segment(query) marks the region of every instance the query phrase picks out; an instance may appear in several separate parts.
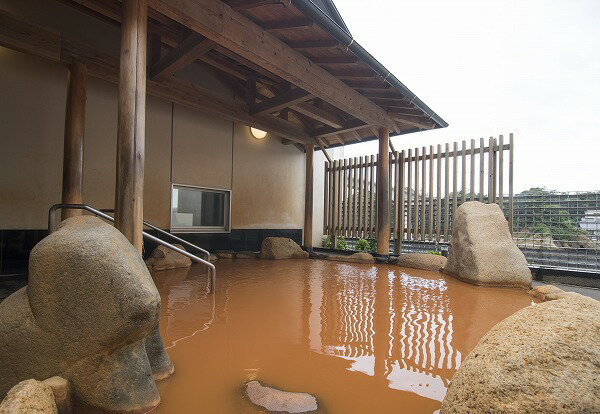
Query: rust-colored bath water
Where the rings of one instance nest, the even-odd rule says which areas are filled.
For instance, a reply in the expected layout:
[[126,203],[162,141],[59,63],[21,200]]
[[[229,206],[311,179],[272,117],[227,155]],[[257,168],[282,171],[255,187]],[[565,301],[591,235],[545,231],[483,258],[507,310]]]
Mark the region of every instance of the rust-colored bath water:
[[158,272],[153,275],[162,298],[161,328],[165,344],[176,368],[174,376],[159,383],[162,402],[153,412],[162,414],[199,413],[216,414],[261,413],[246,401],[241,390],[245,382],[255,379],[285,390],[307,392],[316,396],[324,413],[432,413],[439,409],[451,377],[467,354],[493,325],[531,302],[526,292],[510,289],[476,287],[437,273],[383,265],[359,265],[310,260],[292,260],[274,261],[242,259],[218,261],[216,295],[206,295],[207,275],[203,268],[194,266],[190,269]]

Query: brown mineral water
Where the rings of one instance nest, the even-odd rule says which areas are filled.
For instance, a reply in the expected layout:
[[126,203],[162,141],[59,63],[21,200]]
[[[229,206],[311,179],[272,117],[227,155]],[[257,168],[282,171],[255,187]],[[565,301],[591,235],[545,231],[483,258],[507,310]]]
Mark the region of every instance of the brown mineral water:
[[439,409],[450,380],[463,359],[493,325],[532,302],[524,290],[476,287],[435,272],[414,270],[385,265],[360,265],[311,260],[288,260],[274,261],[241,259],[219,261],[217,265],[217,286],[215,294],[207,294],[207,274],[205,268],[194,266],[190,269],[158,272],[153,275],[162,298],[161,330],[165,344],[176,368],[175,375],[157,384],[163,401],[152,413],[197,413],[214,414],[262,413],[246,400],[242,391],[243,384],[254,379],[284,390],[307,392],[317,397],[322,413],[431,413]]

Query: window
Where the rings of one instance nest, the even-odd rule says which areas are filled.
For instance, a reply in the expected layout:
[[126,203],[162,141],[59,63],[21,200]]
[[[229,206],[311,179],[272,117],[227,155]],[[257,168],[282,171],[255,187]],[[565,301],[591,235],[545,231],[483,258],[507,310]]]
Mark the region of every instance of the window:
[[230,218],[230,190],[209,189],[175,184],[172,187],[171,220],[171,231],[176,232],[229,232],[230,228],[229,224]]

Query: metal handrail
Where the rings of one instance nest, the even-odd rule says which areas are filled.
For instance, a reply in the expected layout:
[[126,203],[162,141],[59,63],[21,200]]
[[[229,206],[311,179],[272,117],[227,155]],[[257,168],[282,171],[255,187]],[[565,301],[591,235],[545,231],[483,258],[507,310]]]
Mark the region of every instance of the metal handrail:
[[[156,231],[162,235],[169,237],[187,246],[202,252],[206,255],[206,259],[208,260],[210,256],[210,252],[200,247],[181,238],[161,229],[158,227],[148,222],[143,221],[144,226],[148,227]],[[100,211],[108,213],[114,213],[114,209],[101,209]]]
[[[143,231],[142,230],[143,237],[156,243],[166,247],[187,257],[194,261],[205,265],[209,268],[210,276],[210,280],[209,293],[214,291],[216,284],[216,269],[213,264],[171,244]],[[114,223],[114,218],[107,214],[90,206],[83,204],[64,204],[60,203],[54,205],[49,209],[48,222],[48,231],[50,235],[53,232],[55,228],[56,211],[63,208],[85,210],[95,215],[110,221]]]

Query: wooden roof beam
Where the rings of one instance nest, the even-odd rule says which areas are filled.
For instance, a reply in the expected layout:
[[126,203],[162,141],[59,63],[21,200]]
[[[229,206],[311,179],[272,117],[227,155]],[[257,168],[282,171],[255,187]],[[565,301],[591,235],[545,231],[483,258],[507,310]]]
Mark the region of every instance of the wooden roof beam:
[[150,68],[149,74],[151,79],[167,79],[174,75],[177,71],[186,67],[192,63],[197,59],[211,50],[215,46],[214,42],[194,33],[181,42],[181,44],[171,51]]
[[325,40],[298,41],[288,43],[290,44],[288,45],[293,49],[309,50],[312,49],[329,49],[340,46],[339,42],[333,40],[327,39]]
[[390,113],[390,117],[395,121],[402,124],[423,129],[427,129],[427,130],[436,128],[434,122],[428,122],[416,117],[402,115],[400,114]]
[[291,106],[291,110],[292,109],[309,117],[326,125],[330,126],[334,128],[343,128],[343,120],[339,117],[326,111],[323,109],[308,103],[301,103],[297,105]]
[[313,137],[324,137],[337,135],[341,133],[358,130],[369,126],[358,119],[354,119],[347,122],[340,128],[334,128],[327,126],[315,129],[309,133]]
[[258,7],[263,6],[277,4],[281,4],[281,0],[232,0],[228,5],[235,10],[244,10]]
[[301,89],[297,88],[287,92],[286,92],[257,104],[250,108],[250,114],[272,113],[299,103],[304,102],[313,98],[311,94]]
[[322,65],[355,65],[359,63],[358,59],[352,56],[328,56],[326,57],[311,57],[310,60],[317,64]]
[[295,19],[270,23],[266,23],[262,25],[263,29],[270,32],[274,32],[310,28],[314,26],[314,22],[309,19],[303,18]]

